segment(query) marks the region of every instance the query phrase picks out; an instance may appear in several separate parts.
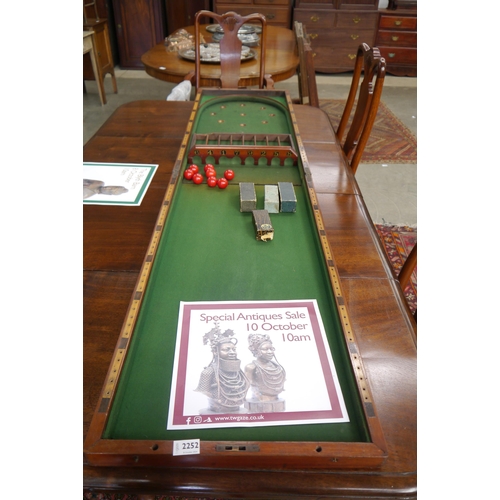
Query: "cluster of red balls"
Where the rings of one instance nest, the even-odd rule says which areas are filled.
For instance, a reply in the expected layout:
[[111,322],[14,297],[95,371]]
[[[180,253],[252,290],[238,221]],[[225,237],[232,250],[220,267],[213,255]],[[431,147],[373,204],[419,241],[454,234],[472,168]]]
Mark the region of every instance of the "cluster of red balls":
[[[204,170],[206,178],[206,182],[209,187],[213,187],[217,186],[221,189],[225,189],[228,185],[228,181],[234,178],[234,170],[226,170],[223,177],[217,179],[215,167],[211,164],[205,164]],[[184,174],[184,178],[188,180],[192,180],[194,184],[202,184],[205,180],[203,176],[200,172],[198,165],[192,164],[185,170]]]

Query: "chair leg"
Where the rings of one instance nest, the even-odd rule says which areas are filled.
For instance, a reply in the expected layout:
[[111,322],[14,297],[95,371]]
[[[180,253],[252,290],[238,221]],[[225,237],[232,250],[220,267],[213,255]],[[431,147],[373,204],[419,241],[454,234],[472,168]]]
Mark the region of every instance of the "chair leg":
[[403,289],[409,281],[417,263],[417,244],[415,244],[403,265],[398,276],[398,280],[400,283]]

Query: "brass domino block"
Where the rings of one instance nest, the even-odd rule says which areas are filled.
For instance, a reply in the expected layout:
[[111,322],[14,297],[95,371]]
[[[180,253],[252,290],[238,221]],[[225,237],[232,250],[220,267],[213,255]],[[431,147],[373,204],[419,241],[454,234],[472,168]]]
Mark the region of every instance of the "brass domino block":
[[256,233],[256,239],[262,241],[272,241],[274,234],[274,229],[272,226],[268,211],[266,210],[253,210],[252,212]]

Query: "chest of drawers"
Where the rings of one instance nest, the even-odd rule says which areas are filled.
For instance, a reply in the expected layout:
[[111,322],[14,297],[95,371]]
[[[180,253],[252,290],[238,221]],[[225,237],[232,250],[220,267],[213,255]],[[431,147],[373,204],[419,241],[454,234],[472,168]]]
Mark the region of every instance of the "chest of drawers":
[[314,56],[314,64],[316,72],[335,73],[353,70],[358,45],[364,42],[371,46],[374,45],[379,21],[378,0],[317,0],[313,2],[309,0],[297,0],[293,15],[293,20],[303,23],[310,37]]
[[268,24],[287,28],[291,28],[291,17],[293,0],[213,0],[213,11],[220,15],[230,11],[236,11],[239,15],[244,16],[258,12],[265,16]]
[[417,76],[417,14],[416,10],[398,10],[380,10],[380,18],[376,41],[376,45],[387,62],[387,72],[399,76]]

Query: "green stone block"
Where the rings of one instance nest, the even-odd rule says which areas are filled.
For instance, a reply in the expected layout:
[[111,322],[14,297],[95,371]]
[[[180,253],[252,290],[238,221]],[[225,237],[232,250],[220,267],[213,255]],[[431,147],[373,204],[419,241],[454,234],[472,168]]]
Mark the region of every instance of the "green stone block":
[[247,183],[241,182],[243,183],[239,183],[240,189],[240,212],[250,212],[256,209],[257,200],[254,183]]
[[264,185],[264,209],[271,213],[279,213],[280,206],[279,199],[278,186],[274,185]]
[[280,212],[296,212],[297,201],[294,189],[293,184],[289,182],[278,182],[279,193],[280,197]]

